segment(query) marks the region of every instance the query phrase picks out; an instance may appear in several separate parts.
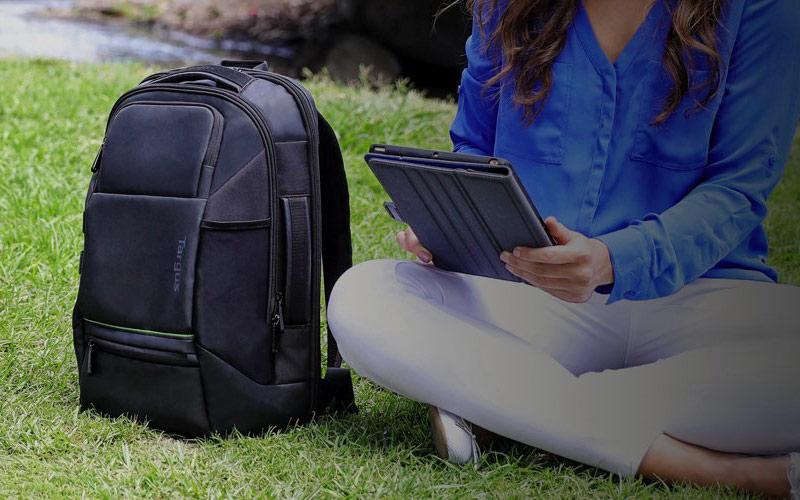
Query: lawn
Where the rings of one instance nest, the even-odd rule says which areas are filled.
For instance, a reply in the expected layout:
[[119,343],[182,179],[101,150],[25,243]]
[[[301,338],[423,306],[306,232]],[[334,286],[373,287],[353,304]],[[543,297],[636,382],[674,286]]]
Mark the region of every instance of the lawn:
[[[341,419],[323,418],[311,425],[255,438],[236,437],[192,441],[176,440],[125,419],[109,420],[78,411],[77,371],[71,341],[70,314],[78,286],[78,256],[82,247],[81,213],[91,162],[102,138],[106,116],[117,96],[152,71],[138,65],[81,65],[44,61],[0,61],[0,496],[144,496],[148,497],[307,496],[451,496],[646,497],[667,495],[715,498],[732,492],[678,487],[621,478],[554,457],[529,447],[504,442],[485,455],[479,468],[451,466],[435,457],[427,429],[425,408],[357,378],[356,389],[361,413]],[[447,130],[455,110],[454,103],[429,99],[401,87],[374,91],[339,86],[317,79],[308,82],[319,106],[339,132],[349,176],[356,262],[381,257],[401,257],[392,240],[398,226],[386,217],[380,204],[386,197],[361,160],[370,143],[381,141],[447,149]],[[771,262],[780,268],[784,281],[800,283],[800,155],[795,151],[784,179],[773,197],[769,223],[773,252]]]

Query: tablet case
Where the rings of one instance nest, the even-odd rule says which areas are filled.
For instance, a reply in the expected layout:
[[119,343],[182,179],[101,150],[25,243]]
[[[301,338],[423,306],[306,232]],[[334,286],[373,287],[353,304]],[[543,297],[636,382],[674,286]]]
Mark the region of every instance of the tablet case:
[[366,157],[367,163],[393,201],[385,207],[393,217],[406,223],[412,228],[422,243],[433,254],[435,266],[445,270],[515,281],[521,280],[508,272],[499,257],[503,250],[512,250],[518,246],[531,247],[551,246],[553,242],[546,231],[542,220],[508,162],[499,159],[468,155],[393,147],[393,152],[385,149],[390,146],[376,145]]

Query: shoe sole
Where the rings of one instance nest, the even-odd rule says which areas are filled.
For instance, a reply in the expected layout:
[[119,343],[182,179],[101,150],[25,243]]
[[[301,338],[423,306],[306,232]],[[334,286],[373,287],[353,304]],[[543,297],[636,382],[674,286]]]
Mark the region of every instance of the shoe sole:
[[428,412],[429,424],[435,447],[437,454],[441,459],[449,460],[449,453],[445,437],[445,435],[438,409],[433,406],[429,406]]

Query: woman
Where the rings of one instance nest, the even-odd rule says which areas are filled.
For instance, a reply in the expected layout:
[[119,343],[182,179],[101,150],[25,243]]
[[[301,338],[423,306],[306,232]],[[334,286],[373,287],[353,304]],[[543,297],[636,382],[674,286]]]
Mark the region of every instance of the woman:
[[[430,404],[435,443],[440,455],[460,463],[478,458],[472,425],[612,472],[708,485],[723,484],[776,496],[797,495],[800,436],[800,288],[776,284],[776,272],[766,264],[767,240],[763,226],[767,197],[782,176],[800,113],[800,13],[795,0],[514,0],[477,0],[456,118],[451,131],[456,151],[509,158],[559,246],[546,249],[510,248],[499,257],[525,284],[447,273],[417,262],[373,261],[354,267],[336,284],[328,315],[344,357],[357,372],[396,392]],[[397,235],[401,246],[427,263],[433,259],[409,229]]]

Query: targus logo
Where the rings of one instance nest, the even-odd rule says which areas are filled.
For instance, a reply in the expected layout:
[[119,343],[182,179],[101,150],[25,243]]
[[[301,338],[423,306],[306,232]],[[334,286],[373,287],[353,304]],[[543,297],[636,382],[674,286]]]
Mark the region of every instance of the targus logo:
[[174,292],[177,293],[180,291],[180,286],[182,270],[182,263],[187,239],[185,235],[181,240],[178,241],[177,252],[173,268],[174,274]]

